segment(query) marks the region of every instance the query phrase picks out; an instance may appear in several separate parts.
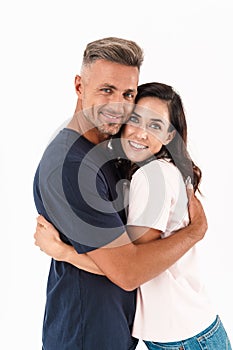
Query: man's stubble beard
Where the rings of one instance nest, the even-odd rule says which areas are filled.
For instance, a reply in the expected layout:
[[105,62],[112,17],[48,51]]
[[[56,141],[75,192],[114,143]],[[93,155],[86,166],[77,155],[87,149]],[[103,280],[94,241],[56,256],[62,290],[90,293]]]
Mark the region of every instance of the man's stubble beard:
[[114,123],[110,124],[104,124],[96,126],[96,127],[101,134],[105,134],[106,135],[112,136],[118,133],[121,127],[121,124],[117,124]]
[[112,136],[118,133],[122,125],[122,123],[101,123],[101,121],[97,118],[93,117],[95,116],[95,112],[94,114],[93,111],[89,114],[87,109],[83,109],[82,112],[84,117],[87,121],[87,122],[92,124],[94,128],[96,128],[100,134],[105,135]]

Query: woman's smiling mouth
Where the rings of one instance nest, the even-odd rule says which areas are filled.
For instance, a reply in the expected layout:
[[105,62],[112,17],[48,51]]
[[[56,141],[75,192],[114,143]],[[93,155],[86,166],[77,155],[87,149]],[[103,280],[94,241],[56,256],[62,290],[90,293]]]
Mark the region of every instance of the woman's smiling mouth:
[[136,150],[143,150],[148,148],[148,146],[142,144],[134,141],[129,140],[128,142],[131,147],[132,148]]

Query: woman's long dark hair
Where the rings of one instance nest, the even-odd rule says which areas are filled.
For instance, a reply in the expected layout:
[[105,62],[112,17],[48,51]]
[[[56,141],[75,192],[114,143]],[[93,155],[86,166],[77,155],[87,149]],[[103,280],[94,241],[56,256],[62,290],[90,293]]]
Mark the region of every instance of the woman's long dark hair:
[[[145,97],[154,97],[166,102],[168,108],[171,126],[170,125],[169,131],[176,130],[176,134],[171,142],[165,146],[163,145],[160,151],[152,159],[168,159],[178,167],[185,181],[189,176],[194,187],[194,191],[198,190],[200,193],[199,186],[202,175],[200,168],[194,163],[189,154],[187,148],[187,125],[182,100],[176,91],[170,86],[162,83],[154,82],[142,84],[138,88],[138,92],[135,101],[136,105],[139,100]],[[144,164],[133,164],[130,172],[131,174],[139,167]]]

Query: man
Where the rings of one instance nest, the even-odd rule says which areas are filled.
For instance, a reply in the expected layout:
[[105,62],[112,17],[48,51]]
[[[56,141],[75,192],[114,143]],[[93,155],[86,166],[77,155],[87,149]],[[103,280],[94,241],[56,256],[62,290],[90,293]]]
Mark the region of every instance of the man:
[[[207,226],[203,210],[198,200],[193,198],[191,204],[190,225],[168,238],[135,246],[130,240],[125,229],[125,220],[121,192],[117,186],[120,176],[111,159],[106,155],[105,142],[110,136],[116,134],[131,112],[137,91],[139,72],[143,59],[143,52],[135,42],[117,38],[105,38],[88,44],[84,53],[81,75],[75,77],[75,86],[78,99],[74,115],[68,126],[59,133],[46,149],[35,175],[34,188],[34,196],[37,210],[57,227],[64,241],[74,246],[78,253],[85,253],[97,264],[107,277],[93,274],[80,270],[66,263],[52,260],[48,279],[46,307],[43,328],[43,350],[126,350],[135,349],[138,341],[130,336],[135,310],[135,288],[159,274],[171,265],[204,236]],[[165,248],[166,256],[162,253]]]

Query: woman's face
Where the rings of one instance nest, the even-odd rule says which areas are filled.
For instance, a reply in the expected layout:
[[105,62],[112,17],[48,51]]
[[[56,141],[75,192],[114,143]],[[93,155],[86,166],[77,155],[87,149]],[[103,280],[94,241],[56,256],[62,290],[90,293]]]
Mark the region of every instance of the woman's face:
[[166,102],[155,97],[144,97],[139,100],[135,108],[123,130],[121,137],[121,141],[124,152],[129,159],[134,162],[140,162],[145,160],[161,150],[162,145],[168,144],[172,139],[176,131],[168,132],[170,121],[168,108]]

